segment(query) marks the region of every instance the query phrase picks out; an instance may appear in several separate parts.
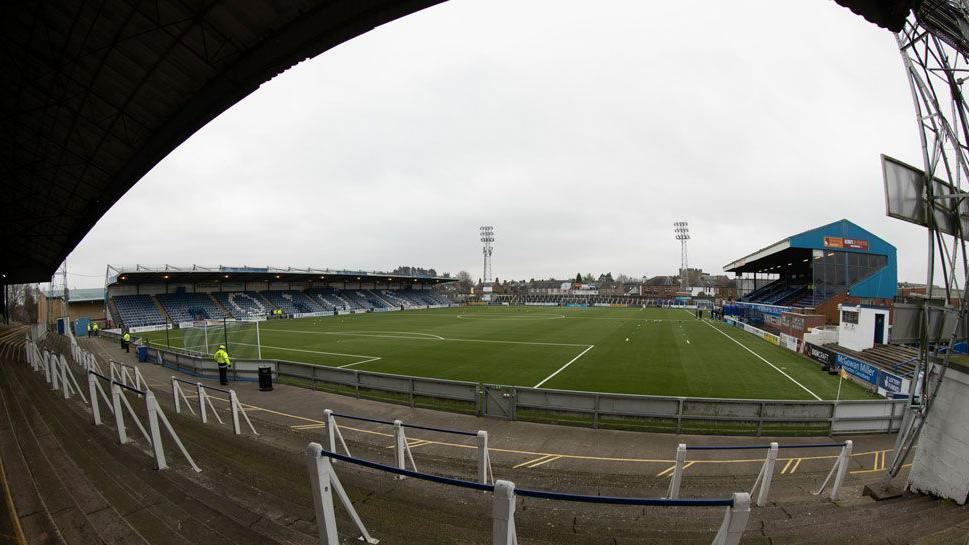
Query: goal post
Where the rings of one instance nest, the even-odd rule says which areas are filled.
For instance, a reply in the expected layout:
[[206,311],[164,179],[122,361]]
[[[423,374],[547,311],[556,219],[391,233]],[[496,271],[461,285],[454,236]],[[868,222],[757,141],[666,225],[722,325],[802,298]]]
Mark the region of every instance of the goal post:
[[189,326],[185,325],[181,329],[183,346],[186,350],[206,354],[213,354],[220,345],[225,345],[231,357],[247,359],[262,359],[260,328],[260,322],[264,320],[257,317],[248,319],[218,321],[214,320],[198,321]]

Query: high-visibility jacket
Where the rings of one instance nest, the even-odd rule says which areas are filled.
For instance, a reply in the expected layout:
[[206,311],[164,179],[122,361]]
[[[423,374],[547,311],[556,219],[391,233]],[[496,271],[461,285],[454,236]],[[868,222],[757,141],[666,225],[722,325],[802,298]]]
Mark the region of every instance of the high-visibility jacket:
[[215,362],[220,366],[232,366],[231,361],[227,351],[223,349],[220,349],[215,352],[214,357]]
[[95,331],[99,330],[98,329],[98,327],[97,323],[93,323],[92,328]]
[[87,325],[87,330],[90,331],[92,330],[92,325],[93,324],[89,323]]
[[131,338],[130,333],[126,332],[125,332],[123,336],[123,341],[127,343],[128,341],[129,343]]

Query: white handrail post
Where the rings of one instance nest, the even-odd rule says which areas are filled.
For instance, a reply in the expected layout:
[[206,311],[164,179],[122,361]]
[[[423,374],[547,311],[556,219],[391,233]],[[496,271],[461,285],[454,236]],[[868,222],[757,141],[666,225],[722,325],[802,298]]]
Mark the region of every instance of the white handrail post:
[[332,494],[332,484],[331,480],[332,468],[329,458],[321,456],[322,446],[312,441],[307,447],[308,465],[311,481],[316,518],[319,532],[320,543],[326,545],[339,545],[339,540],[336,523]]
[[99,406],[99,401],[97,395],[97,378],[94,374],[90,373],[88,375],[88,381],[89,393],[91,400],[91,404],[93,423],[96,427],[102,424]]
[[45,351],[43,358],[43,364],[45,375],[46,382],[49,384],[51,383],[50,362],[50,352]]
[[495,483],[492,517],[493,521],[493,545],[517,545],[517,536],[514,517],[515,509],[515,486],[513,482],[498,479]]
[[777,442],[771,442],[769,450],[764,465],[762,469],[760,489],[757,497],[756,506],[763,507],[766,503],[771,485],[779,447]]
[[199,403],[200,417],[202,424],[207,423],[207,417],[205,403],[205,395],[204,387],[201,382],[196,382],[198,402]]
[[70,399],[70,390],[67,377],[68,372],[66,360],[62,354],[59,359],[60,376],[61,386],[62,391],[64,399]]
[[329,442],[329,447],[331,452],[337,452],[336,441],[336,424],[335,419],[333,416],[333,411],[329,409],[324,409],[323,414]]
[[493,478],[490,459],[490,455],[488,447],[488,432],[480,429],[477,433],[477,459],[478,479],[481,484],[488,484]]
[[157,470],[163,470],[168,468],[158,421],[158,409],[157,401],[152,391],[146,391],[145,399],[149,425],[149,431],[151,438],[151,445],[153,449]]
[[681,485],[683,470],[685,464],[687,452],[685,444],[678,444],[676,453],[674,471],[671,480],[668,495],[669,499],[678,499]]
[[[395,457],[398,469],[406,469],[405,462],[406,437],[405,436],[402,425],[402,421],[398,420],[394,420]],[[404,479],[404,475],[396,475],[395,479]]]
[[172,391],[174,407],[176,414],[180,414],[180,400],[178,394],[178,385],[176,379],[173,375],[171,378]]
[[50,378],[51,390],[55,391],[59,389],[59,384],[60,380],[58,355],[52,353],[48,365],[48,370]]
[[845,477],[849,465],[853,444],[852,440],[846,440],[839,457],[838,463],[838,467],[834,482],[832,486],[830,497],[831,501],[837,501],[840,496],[840,489]]
[[124,445],[127,441],[127,438],[120,398],[122,394],[120,386],[112,382],[111,386],[112,396],[112,403],[114,411],[115,420],[119,438],[119,443]]
[[238,406],[239,402],[236,394],[234,390],[229,390],[229,396],[232,419],[233,429],[236,435],[241,435],[239,416],[239,410]]
[[742,537],[748,522],[750,513],[750,495],[747,493],[733,493],[733,505],[727,508],[724,517],[722,524],[712,544],[713,545],[738,545]]

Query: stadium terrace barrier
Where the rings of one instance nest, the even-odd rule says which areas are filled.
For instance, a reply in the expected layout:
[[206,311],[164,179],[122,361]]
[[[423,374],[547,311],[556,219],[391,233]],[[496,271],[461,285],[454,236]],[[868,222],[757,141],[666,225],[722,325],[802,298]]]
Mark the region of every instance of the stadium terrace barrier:
[[[129,442],[128,440],[123,408],[125,409],[151,448],[155,462],[155,469],[159,470],[168,469],[168,465],[161,434],[159,422],[162,424],[194,471],[202,472],[186,449],[150,390],[140,390],[92,370],[88,374],[89,391],[91,396],[92,422],[97,426],[102,424],[98,398],[98,392],[102,397],[106,397],[100,381],[109,383],[111,391],[111,411],[114,415],[119,444],[123,445]],[[145,398],[148,426],[147,432],[125,395],[126,390]]]
[[[753,400],[632,395],[493,385],[347,369],[280,360],[239,360],[229,372],[232,380],[256,381],[258,367],[271,366],[275,379],[281,382],[356,397],[407,405],[498,418],[601,428],[678,433],[748,435],[819,435],[865,433],[891,433],[898,430],[904,414],[905,400],[857,400],[825,401],[803,400]],[[149,360],[192,376],[214,379],[218,376],[216,364],[207,356],[182,350],[149,346]]]
[[491,461],[488,446],[488,433],[483,430],[474,432],[409,424],[405,424],[400,420],[388,421],[337,413],[329,409],[323,411],[331,452],[338,452],[338,440],[347,456],[352,456],[348,448],[336,419],[337,417],[366,422],[394,426],[394,440],[395,458],[398,469],[406,469],[406,461],[409,460],[412,470],[417,471],[411,449],[411,445],[405,434],[405,428],[414,429],[476,438],[477,479],[482,484],[494,483]]
[[370,535],[348,497],[333,467],[332,461],[335,460],[392,474],[466,489],[493,493],[492,522],[492,545],[518,545],[515,521],[516,496],[571,502],[635,506],[690,507],[726,507],[724,518],[711,545],[738,545],[747,525],[750,512],[750,494],[737,492],[729,499],[671,499],[594,496],[516,488],[513,482],[502,480],[489,484],[461,480],[421,473],[346,456],[324,450],[320,444],[311,441],[306,449],[321,545],[336,545],[340,543],[336,522],[333,495],[334,491],[360,532],[360,540],[373,544],[380,542]]
[[[187,451],[159,405],[153,393],[146,388],[140,389],[125,383],[112,376],[103,375],[90,365],[88,356],[79,349],[77,362],[84,367],[87,376],[89,398],[85,398],[77,381],[64,356],[48,351],[42,353],[34,341],[28,337],[26,344],[27,361],[35,372],[43,371],[46,380],[54,390],[61,390],[65,399],[69,399],[72,393],[78,394],[86,404],[90,404],[93,423],[101,426],[100,399],[108,405],[110,412],[114,416],[119,444],[127,444],[128,440],[123,408],[127,412],[151,448],[155,462],[155,469],[162,470],[168,468],[159,423],[163,425],[195,472],[201,471]],[[132,392],[145,399],[148,427],[144,426],[125,395],[125,392]],[[100,381],[110,384],[111,394],[110,401]],[[72,350],[76,347],[72,343]],[[116,372],[112,366],[112,373]]]
[[[208,390],[218,391],[228,395],[227,399],[216,398],[229,404],[232,420],[233,430],[236,435],[241,435],[240,415],[244,418],[253,435],[259,435],[241,404],[235,391],[231,389],[225,389],[212,386],[206,386],[198,382],[194,383],[171,376],[173,401],[176,414],[181,414],[181,401],[184,400],[186,408],[193,414],[199,416],[201,423],[206,424],[208,420],[207,405],[220,424],[225,424],[211,401],[212,397],[208,394]],[[180,385],[185,384],[193,387],[196,391],[199,412],[196,413]]]
[[830,493],[830,500],[835,501],[839,500],[841,486],[843,482],[850,462],[853,444],[850,439],[842,443],[800,444],[781,445],[774,441],[767,445],[723,445],[709,446],[678,444],[667,497],[671,499],[678,499],[684,470],[692,464],[687,462],[687,451],[753,450],[767,450],[767,455],[751,489],[751,495],[758,491],[756,505],[760,507],[765,506],[772,482],[775,465],[779,449],[839,448],[839,453],[832,468],[818,490],[811,495],[819,495],[824,491],[833,474],[835,478]]

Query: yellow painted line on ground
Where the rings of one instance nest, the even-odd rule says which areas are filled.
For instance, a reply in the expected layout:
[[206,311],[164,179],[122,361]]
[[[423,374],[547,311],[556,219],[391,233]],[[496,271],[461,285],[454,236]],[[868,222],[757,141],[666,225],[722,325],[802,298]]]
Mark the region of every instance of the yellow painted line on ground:
[[666,469],[665,469],[657,474],[656,477],[660,477],[667,476],[673,472],[675,470],[676,466],[674,465],[670,467]]
[[802,458],[795,458],[793,464],[788,471],[788,475],[795,473],[802,461]]
[[21,525],[20,518],[7,480],[4,466],[2,460],[0,460],[0,480],[2,480],[2,486],[4,493],[4,497],[9,517],[13,527],[15,540],[18,545],[27,545],[28,543]]
[[541,461],[531,465],[527,466],[528,469],[532,469],[542,465],[559,459],[563,457],[559,456],[551,456]]
[[791,465],[794,459],[792,458],[788,459],[786,463],[782,469],[780,473],[785,474]]
[[291,429],[296,430],[320,429],[325,428],[325,424],[320,423],[318,424],[310,424],[296,425],[290,426]]
[[547,458],[554,456],[555,455],[547,454],[527,461],[514,466],[513,465],[513,469],[517,469],[526,466],[528,466],[533,463],[538,462]]

